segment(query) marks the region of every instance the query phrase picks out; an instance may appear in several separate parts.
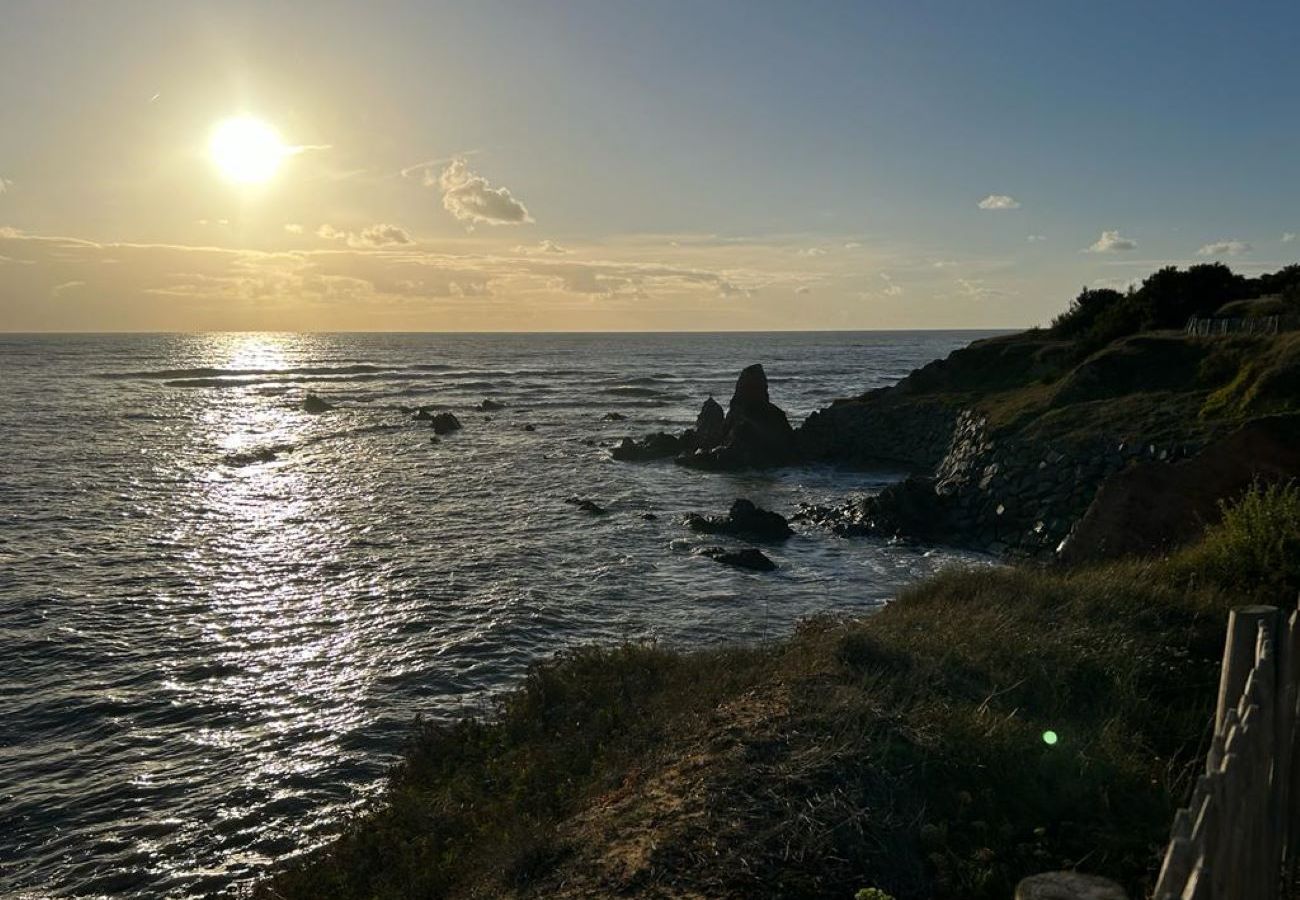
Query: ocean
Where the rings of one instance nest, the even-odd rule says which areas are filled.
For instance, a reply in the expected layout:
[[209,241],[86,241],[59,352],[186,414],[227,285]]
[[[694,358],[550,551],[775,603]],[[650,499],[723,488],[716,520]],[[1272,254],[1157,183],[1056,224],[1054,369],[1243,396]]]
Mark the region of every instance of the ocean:
[[[206,897],[247,884],[284,859],[319,844],[375,795],[418,714],[436,720],[482,711],[534,661],[583,643],[652,639],[676,648],[780,637],[809,615],[867,614],[908,582],[969,555],[806,531],[768,552],[781,568],[771,575],[737,571],[692,554],[693,547],[728,541],[693,534],[680,524],[686,512],[721,513],[740,495],[788,515],[799,505],[875,491],[901,473],[806,467],[759,473],[703,473],[664,463],[615,463],[606,449],[621,436],[687,427],[710,393],[725,405],[741,367],[763,362],[775,401],[797,422],[833,399],[892,383],[915,368],[981,336],[977,331],[872,333],[519,335],[365,334],[0,335],[0,896]],[[453,410],[465,428],[437,441],[409,409],[421,405]],[[308,390],[336,407],[316,416],[301,410]],[[566,501],[589,497],[610,512],[592,517]],[[476,411],[485,398],[506,404],[499,412]]]

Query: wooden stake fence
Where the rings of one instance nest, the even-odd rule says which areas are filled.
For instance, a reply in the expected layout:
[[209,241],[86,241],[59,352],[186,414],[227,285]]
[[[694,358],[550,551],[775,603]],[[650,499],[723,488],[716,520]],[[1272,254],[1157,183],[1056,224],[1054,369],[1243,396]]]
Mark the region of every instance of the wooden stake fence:
[[1296,734],[1297,700],[1300,695],[1300,614],[1294,613],[1284,620],[1276,606],[1249,606],[1232,610],[1229,619],[1212,742],[1207,756],[1205,774],[1198,779],[1189,806],[1177,812],[1153,900],[1273,900],[1290,894],[1300,861],[1300,823],[1293,806],[1300,797]]

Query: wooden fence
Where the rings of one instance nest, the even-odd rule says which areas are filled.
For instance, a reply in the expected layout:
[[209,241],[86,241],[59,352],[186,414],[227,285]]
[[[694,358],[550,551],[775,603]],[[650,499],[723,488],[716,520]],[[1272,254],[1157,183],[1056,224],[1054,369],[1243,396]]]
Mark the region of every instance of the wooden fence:
[[1300,316],[1281,315],[1254,317],[1193,317],[1189,319],[1185,330],[1188,335],[1201,336],[1219,336],[1232,334],[1255,335],[1271,335],[1300,328]]
[[1293,806],[1300,797],[1295,782],[1300,769],[1296,756],[1297,682],[1300,677],[1300,626],[1297,612],[1284,619],[1276,606],[1248,606],[1230,612],[1212,741],[1206,760],[1205,773],[1197,781],[1189,806],[1177,812],[1153,900],[1266,900],[1290,896],[1300,860],[1300,818]]

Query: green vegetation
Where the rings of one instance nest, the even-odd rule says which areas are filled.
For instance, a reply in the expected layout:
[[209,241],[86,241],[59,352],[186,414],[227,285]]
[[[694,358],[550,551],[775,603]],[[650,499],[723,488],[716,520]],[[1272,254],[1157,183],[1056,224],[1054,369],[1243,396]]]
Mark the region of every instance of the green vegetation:
[[538,666],[491,720],[421,728],[383,803],[333,844],[264,884],[259,896],[282,898],[588,897],[592,896],[1005,898],[1026,873],[1071,866],[1118,878],[1137,894],[1150,883],[1175,807],[1185,798],[1208,739],[1226,609],[1253,600],[1284,601],[1300,589],[1300,489],[1289,485],[1255,489],[1197,545],[1167,560],[1125,562],[1071,572],[1018,568],[956,569],[917,585],[879,613],[861,621],[813,621],[776,645],[677,653],[645,645],[575,651]]

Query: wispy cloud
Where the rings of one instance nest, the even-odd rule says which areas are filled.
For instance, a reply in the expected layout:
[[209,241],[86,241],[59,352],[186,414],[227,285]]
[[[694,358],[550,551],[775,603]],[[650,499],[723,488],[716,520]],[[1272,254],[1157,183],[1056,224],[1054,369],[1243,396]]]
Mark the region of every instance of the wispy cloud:
[[13,181],[4,177],[0,176],[0,194],[5,193],[8,189],[14,185]]
[[1016,199],[1008,195],[1002,194],[990,194],[978,202],[978,208],[983,210],[998,211],[1019,209],[1021,205]]
[[407,231],[399,226],[381,223],[368,226],[359,232],[351,232],[339,229],[327,223],[322,225],[317,229],[316,234],[323,239],[343,241],[350,247],[357,249],[378,248],[413,244],[414,240]]
[[1284,243],[1288,243],[1295,242],[1300,236],[1293,232],[1284,232],[1281,237],[1281,241]]
[[[526,207],[504,187],[492,187],[486,178],[469,169],[464,159],[458,158],[451,161],[441,172],[436,181],[436,187],[442,191],[444,207],[459,220],[472,226],[477,224],[498,225],[515,225],[529,223],[533,221]],[[431,187],[429,175],[426,174],[425,183]]]
[[1235,240],[1223,240],[1203,245],[1197,252],[1197,256],[1237,256],[1251,251],[1252,247],[1249,242]]
[[303,234],[304,230],[302,224],[292,223],[288,223],[283,226],[285,231],[291,234],[299,235]]
[[534,245],[520,245],[515,248],[515,252],[527,255],[540,254],[566,255],[572,252],[549,239],[545,239]]
[[1124,251],[1131,251],[1137,249],[1137,243],[1133,240],[1123,237],[1118,230],[1104,230],[1098,240],[1088,247],[1084,252],[1099,253],[1106,253]]
[[1041,234],[1031,234],[1027,236],[1027,242],[1032,243],[1038,243],[1046,241],[1046,236]]

